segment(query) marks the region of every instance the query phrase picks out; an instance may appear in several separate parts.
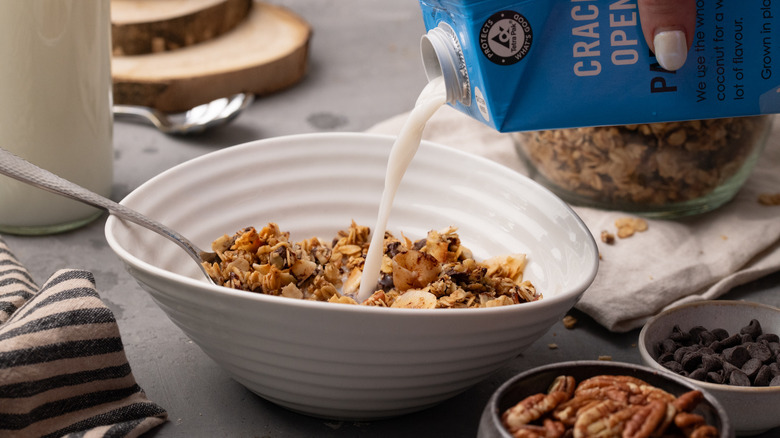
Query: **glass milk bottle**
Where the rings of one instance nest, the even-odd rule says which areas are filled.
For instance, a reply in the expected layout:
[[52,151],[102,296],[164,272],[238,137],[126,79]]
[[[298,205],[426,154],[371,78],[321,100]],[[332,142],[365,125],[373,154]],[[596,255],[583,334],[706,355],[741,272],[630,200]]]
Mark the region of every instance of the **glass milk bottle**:
[[[110,196],[113,175],[111,54],[110,21],[110,0],[1,0],[0,5],[0,147],[48,170],[104,196]],[[0,232],[19,234],[45,234],[65,231],[84,225],[100,215],[99,210],[0,175]]]

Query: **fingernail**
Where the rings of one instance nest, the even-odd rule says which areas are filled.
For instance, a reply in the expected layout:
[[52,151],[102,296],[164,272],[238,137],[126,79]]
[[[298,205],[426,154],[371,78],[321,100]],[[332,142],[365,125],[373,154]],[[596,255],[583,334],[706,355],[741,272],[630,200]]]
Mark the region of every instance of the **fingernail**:
[[655,55],[660,66],[669,71],[675,71],[681,68],[685,63],[687,56],[687,44],[684,32],[680,30],[658,31],[654,37]]

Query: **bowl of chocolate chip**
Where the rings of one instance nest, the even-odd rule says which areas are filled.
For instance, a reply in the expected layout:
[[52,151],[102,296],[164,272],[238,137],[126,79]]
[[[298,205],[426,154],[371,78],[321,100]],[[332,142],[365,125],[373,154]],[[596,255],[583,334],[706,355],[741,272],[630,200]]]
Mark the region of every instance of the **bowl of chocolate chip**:
[[686,437],[729,438],[734,436],[734,431],[722,405],[709,393],[696,387],[687,379],[640,365],[607,361],[573,361],[545,365],[523,372],[503,383],[493,394],[484,408],[480,422],[478,438],[546,437]]
[[716,397],[724,406],[738,435],[755,435],[780,426],[780,309],[772,306],[746,301],[710,300],[681,305],[667,310],[650,319],[640,332],[638,346],[643,361],[650,367],[680,376]]

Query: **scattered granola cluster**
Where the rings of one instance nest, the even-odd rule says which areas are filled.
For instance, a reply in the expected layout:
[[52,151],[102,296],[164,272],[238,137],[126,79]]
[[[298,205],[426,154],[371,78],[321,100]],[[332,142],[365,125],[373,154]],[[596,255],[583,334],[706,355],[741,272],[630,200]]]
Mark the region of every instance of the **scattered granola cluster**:
[[647,221],[641,218],[629,217],[624,217],[616,220],[615,225],[617,229],[618,238],[626,238],[635,234],[635,232],[645,232],[648,228]]
[[[648,224],[645,219],[633,217],[622,217],[615,220],[615,226],[617,230],[617,236],[622,239],[630,237],[637,232],[645,232],[648,228]],[[607,244],[611,245],[615,243],[615,235],[607,230],[602,230],[600,234],[601,241]]]
[[762,116],[604,127],[595,127],[516,133],[519,147],[544,177],[566,191],[598,202],[620,204],[662,205],[696,199],[708,194],[736,173],[754,150],[768,120]]
[[712,438],[719,436],[717,428],[707,424],[703,416],[691,412],[703,398],[701,391],[690,391],[677,397],[640,379],[630,376],[600,375],[582,381],[578,384],[572,376],[560,376],[555,379],[546,393],[530,395],[502,413],[501,419],[505,428],[515,437],[640,437],[661,436],[665,437]]
[[[353,304],[357,304],[353,297],[359,290],[363,266],[370,241],[369,228],[352,223],[349,229],[340,231],[329,243],[315,237],[295,243],[289,241],[289,232],[282,232],[276,223],[270,223],[258,231],[253,227],[242,229],[232,236],[225,235],[213,241],[212,246],[220,261],[203,265],[215,283],[231,288],[293,298]],[[385,233],[383,259],[380,278],[375,293],[362,304],[374,306],[420,308],[469,308],[502,306],[538,300],[541,296],[530,282],[522,280],[527,257],[523,254],[500,256],[481,262],[475,261],[470,251],[462,245],[454,227],[438,231],[430,231],[426,238],[414,242],[405,237],[397,239],[390,232]]]
[[758,202],[763,205],[770,206],[780,206],[780,193],[761,193],[758,198]]

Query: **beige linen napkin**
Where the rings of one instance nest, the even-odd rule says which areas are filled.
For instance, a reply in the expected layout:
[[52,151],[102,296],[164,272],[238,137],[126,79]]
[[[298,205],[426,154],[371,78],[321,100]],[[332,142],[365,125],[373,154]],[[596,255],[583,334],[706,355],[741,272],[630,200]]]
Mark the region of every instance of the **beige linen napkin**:
[[13,255],[0,236],[0,437],[136,437],[165,422],[168,414],[164,409],[148,400],[134,378],[127,360],[114,315],[104,304],[98,295],[92,274],[84,270],[62,269],[53,274],[40,289],[34,283],[28,272]]
[[[602,258],[596,279],[576,307],[589,315],[611,331],[624,332],[641,326],[650,317],[664,309],[687,301],[716,298],[738,285],[749,282],[780,269],[780,206],[763,206],[756,201],[760,193],[780,193],[780,120],[776,120],[766,149],[750,179],[732,202],[711,213],[679,220],[648,220],[649,230],[625,239],[617,239],[613,246],[602,243],[599,237],[602,230],[615,231],[615,220],[629,215],[623,212],[598,210],[590,208],[574,207],[596,238]],[[446,105],[436,113],[425,128],[422,138],[492,159],[523,174],[527,174],[527,169],[517,155],[510,135],[499,133]],[[408,115],[402,114],[373,126],[368,132],[396,135]]]

